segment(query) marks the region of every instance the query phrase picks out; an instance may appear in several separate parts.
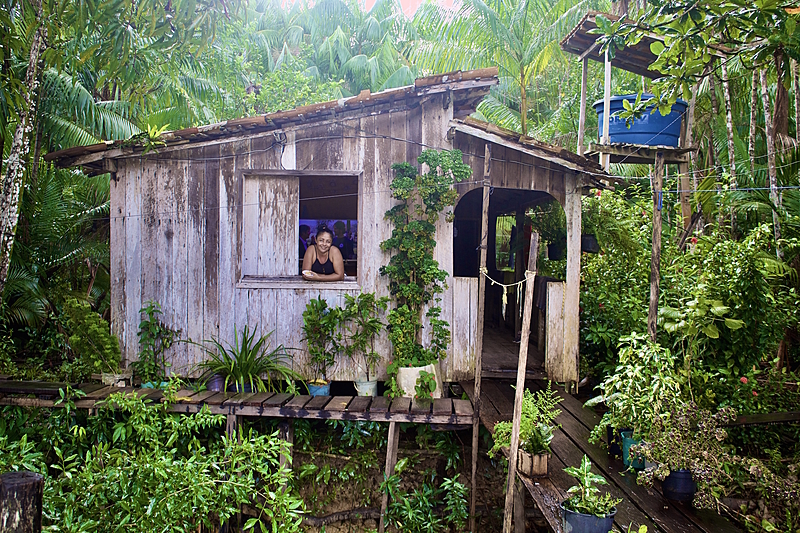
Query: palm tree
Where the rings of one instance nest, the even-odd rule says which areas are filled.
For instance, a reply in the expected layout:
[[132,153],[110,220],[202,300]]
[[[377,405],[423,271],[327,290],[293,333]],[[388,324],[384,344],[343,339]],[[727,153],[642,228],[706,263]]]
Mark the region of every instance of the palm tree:
[[431,3],[424,4],[415,15],[414,22],[420,35],[409,52],[409,57],[425,74],[479,68],[497,65],[500,70],[500,86],[478,109],[485,115],[494,117],[528,135],[529,90],[532,79],[541,74],[555,61],[565,61],[558,44],[561,37],[577,23],[586,10],[596,6],[597,0],[516,0],[465,0],[456,12]]

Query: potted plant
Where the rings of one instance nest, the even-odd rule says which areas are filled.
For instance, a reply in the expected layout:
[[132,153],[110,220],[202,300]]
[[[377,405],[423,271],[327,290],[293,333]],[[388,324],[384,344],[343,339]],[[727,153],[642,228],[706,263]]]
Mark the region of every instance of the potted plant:
[[713,472],[724,470],[722,464],[730,454],[723,443],[728,433],[719,426],[735,419],[735,412],[729,407],[715,413],[699,408],[693,401],[682,404],[675,409],[668,420],[657,420],[647,442],[638,445],[634,451],[640,454],[654,464],[638,474],[637,481],[643,485],[651,486],[656,478],[662,481],[662,493],[668,499],[686,502],[693,500],[698,489],[698,480],[701,499],[708,501],[714,491]]
[[287,364],[291,361],[288,350],[281,344],[271,349],[270,341],[273,331],[257,338],[257,326],[252,332],[246,324],[240,335],[234,327],[234,344],[223,344],[215,338],[205,341],[201,345],[208,358],[196,366],[202,372],[201,379],[206,382],[215,375],[221,376],[223,380],[223,390],[234,390],[240,392],[275,392],[282,388],[283,382],[300,378]]
[[366,379],[355,381],[355,387],[360,396],[376,396],[377,392],[376,366],[381,356],[376,352],[374,344],[376,336],[384,326],[378,315],[386,310],[388,303],[388,297],[377,298],[375,293],[362,293],[357,296],[345,294],[345,306],[342,312],[342,322],[345,329],[345,341],[344,352],[352,360],[362,367]]
[[[548,459],[550,455],[550,443],[558,426],[553,423],[555,418],[562,412],[556,407],[561,400],[551,388],[549,381],[547,389],[534,393],[526,389],[524,393],[521,414],[521,420],[519,436],[518,472],[528,477],[546,476],[548,472]],[[496,424],[494,428],[494,444],[489,453],[490,457],[496,457],[500,452],[508,456],[511,438],[512,422],[504,421]]]
[[336,355],[341,351],[342,336],[340,329],[342,310],[337,307],[329,307],[327,301],[320,296],[309,301],[303,314],[303,327],[304,339],[307,343],[310,367],[313,375],[313,380],[308,383],[309,393],[313,396],[326,396],[330,394],[330,384],[327,377],[327,371],[334,364]]
[[388,332],[394,354],[387,367],[390,396],[414,396],[417,391],[428,397],[441,397],[442,391],[438,362],[445,353],[450,340],[449,324],[440,318],[441,308],[437,305],[439,296],[445,289],[448,272],[440,268],[434,256],[436,226],[443,214],[446,220],[452,220],[457,193],[452,184],[470,177],[472,169],[463,162],[460,150],[444,151],[424,150],[417,160],[423,172],[406,162],[392,165],[395,176],[391,184],[392,198],[399,202],[386,212],[386,218],[394,225],[391,237],[381,243],[381,250],[392,253],[389,263],[381,267],[381,274],[389,277],[389,289],[395,303],[388,315]]
[[565,472],[578,480],[578,484],[568,489],[568,492],[571,496],[561,504],[563,520],[563,530],[567,532],[586,533],[607,533],[612,530],[616,507],[623,500],[614,498],[610,493],[601,493],[595,485],[606,485],[607,481],[602,476],[591,473],[591,463],[588,457],[584,455],[580,467],[568,467],[564,469]]
[[[650,341],[646,336],[633,333],[629,336],[620,338],[619,362],[614,372],[608,375],[598,387],[600,394],[586,402],[585,406],[590,407],[603,403],[609,408],[592,431],[589,441],[596,444],[609,426],[615,428],[615,432],[625,428],[630,428],[628,447],[648,436],[656,420],[669,418],[671,411],[681,402],[681,389],[674,356],[670,350]],[[623,438],[623,461],[629,466],[629,459],[625,454],[625,442]]]

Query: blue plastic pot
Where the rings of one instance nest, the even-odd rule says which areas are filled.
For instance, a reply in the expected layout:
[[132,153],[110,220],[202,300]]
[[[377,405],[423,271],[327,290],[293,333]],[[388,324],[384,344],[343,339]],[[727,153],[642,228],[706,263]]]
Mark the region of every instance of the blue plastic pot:
[[309,391],[310,396],[330,396],[330,384],[319,385],[315,385],[310,383],[307,384]]
[[687,469],[680,469],[672,472],[666,477],[662,483],[662,491],[665,498],[676,501],[683,502],[688,502],[693,499],[697,488],[696,484],[693,479],[691,471]]
[[631,467],[639,470],[644,469],[645,466],[643,458],[639,456],[632,458],[630,456],[630,447],[641,443],[641,439],[634,439],[632,436],[632,431],[621,431],[622,438],[622,442],[623,464],[627,467]]
[[[678,147],[681,130],[681,118],[687,107],[687,101],[678,99],[667,116],[663,116],[658,110],[651,114],[652,106],[648,107],[641,118],[635,119],[629,130],[626,125],[626,121],[616,116],[617,112],[624,109],[623,100],[635,102],[637,94],[612,96],[610,103],[609,138],[611,143],[624,143],[653,146],[661,146]],[[598,116],[599,132],[599,138],[603,139],[604,115],[604,103],[602,99],[592,104]],[[642,100],[646,100],[652,97],[652,94],[642,94]]]
[[565,508],[562,501],[561,507],[562,513],[562,528],[565,533],[608,533],[613,528],[614,517],[616,513],[616,508],[613,508],[610,514],[604,517],[599,517],[575,512]]

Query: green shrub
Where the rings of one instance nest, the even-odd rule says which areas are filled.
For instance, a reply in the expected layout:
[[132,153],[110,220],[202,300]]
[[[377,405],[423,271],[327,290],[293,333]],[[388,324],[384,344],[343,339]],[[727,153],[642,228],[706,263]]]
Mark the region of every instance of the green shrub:
[[77,357],[95,373],[104,372],[117,372],[121,361],[121,353],[118,339],[111,333],[109,324],[86,303],[73,298],[65,301],[64,306],[64,312],[68,318],[68,325],[70,332],[69,343],[70,347]]

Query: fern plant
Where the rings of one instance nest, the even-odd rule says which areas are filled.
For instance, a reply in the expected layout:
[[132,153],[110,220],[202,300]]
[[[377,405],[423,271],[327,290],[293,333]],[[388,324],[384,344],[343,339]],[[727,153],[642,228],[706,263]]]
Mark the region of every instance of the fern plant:
[[[526,452],[535,455],[550,452],[550,443],[558,426],[553,423],[555,419],[561,412],[557,407],[558,403],[562,400],[552,388],[550,381],[546,389],[534,393],[526,389],[523,397],[519,438],[520,448]],[[500,453],[502,448],[510,446],[512,427],[512,422],[505,421],[495,424],[494,444],[489,453],[490,457],[495,457]]]

